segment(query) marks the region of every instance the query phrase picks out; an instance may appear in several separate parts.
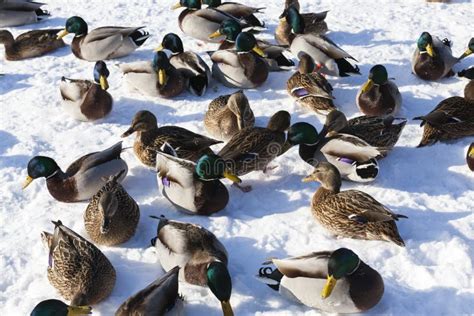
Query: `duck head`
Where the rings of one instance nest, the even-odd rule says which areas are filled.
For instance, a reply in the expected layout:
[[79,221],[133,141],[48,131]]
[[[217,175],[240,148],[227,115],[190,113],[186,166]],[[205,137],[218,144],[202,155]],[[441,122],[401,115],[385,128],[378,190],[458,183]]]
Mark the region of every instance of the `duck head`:
[[60,169],[56,162],[51,158],[43,156],[34,156],[29,162],[27,167],[27,171],[28,175],[23,185],[23,190],[34,180],[38,178],[43,177],[48,178],[57,173]]
[[355,272],[359,266],[361,262],[359,258],[352,250],[345,248],[340,248],[332,253],[328,261],[328,274],[326,283],[322,291],[321,296],[324,299],[330,296],[338,280],[343,278]]
[[237,37],[242,31],[242,29],[239,23],[235,20],[231,19],[227,19],[220,24],[219,29],[215,32],[209,35],[210,40],[211,39],[216,38],[220,36],[225,35],[226,36],[226,40],[230,42],[235,42]]
[[219,261],[210,262],[207,268],[207,284],[211,291],[217,298],[221,303],[222,308],[224,316],[234,316],[232,308],[230,304],[230,300],[232,289],[232,283],[230,275],[227,268],[225,264]]
[[87,24],[81,17],[77,16],[73,16],[73,17],[68,18],[66,22],[65,29],[58,33],[57,38],[60,39],[71,33],[75,34],[75,36],[82,36],[87,34],[88,32],[88,28]]
[[241,32],[236,38],[235,43],[236,51],[239,53],[243,53],[252,51],[262,57],[266,57],[265,53],[263,51],[257,44],[257,42],[255,38],[251,33],[245,32]]
[[474,38],[471,38],[468,44],[468,48],[466,50],[459,58],[460,59],[462,59],[474,53]]
[[98,203],[98,210],[102,217],[102,221],[100,231],[102,234],[106,234],[110,231],[110,226],[117,211],[118,207],[118,200],[114,193],[110,191],[106,191],[101,194]]
[[272,115],[267,125],[267,128],[273,131],[282,132],[284,132],[288,130],[290,126],[291,122],[291,116],[289,112],[282,110],[283,111],[279,111]]
[[368,80],[362,87],[360,92],[365,93],[371,89],[373,85],[383,85],[387,83],[388,79],[388,74],[386,68],[382,65],[379,64],[374,66],[370,69]]
[[287,137],[288,141],[291,145],[298,145],[303,144],[312,145],[317,143],[319,138],[318,133],[315,127],[309,123],[303,122],[299,122],[290,126]]
[[423,32],[420,36],[417,42],[417,46],[419,50],[420,53],[427,53],[430,57],[434,57],[435,55],[433,44],[432,36],[427,32]]
[[173,54],[177,54],[185,52],[184,51],[183,45],[182,41],[179,36],[174,33],[169,33],[164,36],[164,37],[161,44],[156,50],[156,51],[160,51],[164,49],[170,50]]
[[201,9],[201,1],[199,0],[180,0],[179,3],[175,4],[172,8],[173,10],[176,9],[184,7],[191,10],[197,10]]
[[341,178],[340,174],[338,170],[335,166],[330,163],[326,162],[319,162],[315,167],[314,171],[309,175],[302,179],[303,182],[311,182],[315,181],[321,183],[322,187],[333,192],[339,192],[341,185]]
[[97,61],[95,65],[93,73],[95,82],[99,84],[103,90],[107,90],[109,87],[107,79],[110,73],[104,61]]
[[300,14],[298,10],[294,5],[290,5],[287,9],[286,8],[280,17],[280,19],[284,19],[291,27],[293,33],[296,34],[304,34],[305,26],[305,24],[303,18]]
[[145,132],[157,128],[157,120],[155,115],[149,111],[145,110],[143,110],[136,113],[132,121],[130,128],[121,135],[122,138],[126,137],[134,133],[135,132]]
[[196,163],[195,167],[195,171],[199,179],[206,181],[210,181],[222,178],[226,178],[235,183],[240,183],[243,181],[237,176],[230,171],[226,163],[220,156],[212,154],[208,154],[202,156]]
[[50,300],[45,300],[37,304],[30,314],[32,316],[50,315],[65,316],[80,315],[84,315],[91,314],[92,307],[88,306],[72,306],[68,305],[61,301],[56,299],[48,299]]
[[246,128],[245,123],[247,119],[251,114],[249,103],[247,98],[241,89],[235,93],[230,96],[228,100],[228,106],[237,119],[237,123],[239,130]]
[[168,79],[167,76],[168,71],[172,68],[171,63],[170,65],[169,59],[165,52],[161,51],[157,51],[159,52],[156,52],[152,63],[153,70],[157,73],[159,86],[163,86],[166,85]]

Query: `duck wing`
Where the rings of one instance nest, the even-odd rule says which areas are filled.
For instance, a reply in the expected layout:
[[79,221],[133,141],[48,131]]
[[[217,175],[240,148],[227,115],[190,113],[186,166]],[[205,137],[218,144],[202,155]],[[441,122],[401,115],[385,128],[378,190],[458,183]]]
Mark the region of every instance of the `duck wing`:
[[[175,126],[165,126],[158,128],[159,135],[165,137],[163,138],[169,139],[169,143],[175,150],[179,151],[179,149],[201,150],[211,146],[222,142],[193,132],[181,127]],[[162,138],[161,140],[160,137],[156,140],[162,143]]]
[[334,59],[347,58],[354,59],[352,60],[357,61],[357,60],[341,48],[335,43],[327,37],[323,35],[305,34],[304,37],[307,42],[311,45],[318,48],[325,54],[330,57]]
[[329,136],[319,150],[324,154],[336,157],[344,157],[349,158],[354,161],[362,162],[371,159],[379,157],[384,155],[384,149],[371,146],[363,140],[355,136],[347,134],[341,134],[340,133]]
[[302,256],[286,258],[287,259],[271,259],[271,262],[277,267],[279,271],[287,277],[291,278],[302,277],[322,279],[326,279],[328,272],[328,260],[332,252],[328,251],[323,251],[321,252],[314,252],[310,254]]
[[257,159],[259,155],[268,153],[268,146],[273,142],[277,140],[274,132],[265,128],[257,127],[249,127],[241,130],[233,136],[229,142],[224,146],[218,154],[221,157],[226,160],[241,160],[248,156],[250,158]]
[[78,159],[71,164],[66,171],[66,175],[69,177],[73,176],[79,172],[87,170],[109,161],[116,159],[120,159],[120,154],[122,150],[122,142],[118,142],[118,143],[107,149],[102,151],[88,154]]

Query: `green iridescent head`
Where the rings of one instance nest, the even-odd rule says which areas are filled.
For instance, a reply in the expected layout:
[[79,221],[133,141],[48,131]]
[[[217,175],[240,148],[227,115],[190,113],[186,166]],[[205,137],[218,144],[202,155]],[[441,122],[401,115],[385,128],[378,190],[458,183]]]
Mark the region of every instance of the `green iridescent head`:
[[84,315],[91,314],[91,307],[87,306],[70,306],[59,300],[55,299],[48,299],[50,300],[45,300],[37,304],[29,316],[63,316]]
[[178,3],[171,8],[174,9],[175,9],[183,7],[193,10],[197,10],[201,9],[201,1],[199,0],[180,0],[179,3]]
[[281,18],[285,18],[288,24],[291,26],[293,33],[298,34],[303,34],[305,29],[305,24],[303,18],[300,14],[297,8],[293,6],[289,6],[283,13],[280,17]]
[[56,162],[51,158],[43,156],[34,156],[29,162],[27,168],[28,177],[23,185],[23,189],[27,187],[33,180],[41,177],[45,177],[47,178],[53,175],[56,171],[60,170],[60,169]]
[[309,123],[303,122],[299,122],[290,126],[288,133],[288,142],[293,145],[306,144],[310,145],[318,142],[318,133],[315,127]]
[[224,316],[228,316],[233,315],[232,309],[230,304],[230,300],[232,289],[232,281],[230,275],[226,266],[224,263],[217,261],[210,263],[207,269],[207,284],[212,293],[216,296],[221,303],[223,311]]
[[322,298],[324,299],[330,296],[338,280],[343,278],[355,272],[360,264],[360,259],[354,252],[349,249],[345,248],[340,248],[332,253],[328,261],[328,274],[326,283],[321,294]]
[[87,34],[88,32],[88,28],[87,24],[81,17],[77,16],[73,16],[73,17],[68,18],[66,22],[65,31],[67,31],[67,33],[73,33],[77,36],[81,36]]
[[161,50],[162,48],[170,50],[173,54],[182,53],[184,52],[184,50],[182,41],[178,35],[174,33],[169,33],[164,36],[164,37],[162,41],[161,46],[158,50]]
[[230,172],[225,161],[221,157],[214,154],[210,154],[204,155],[196,162],[195,168],[195,172],[199,179],[206,181],[209,181],[223,178],[227,178],[233,182],[240,183],[241,181],[237,176]]
[[224,21],[220,24],[220,26],[218,31],[220,35],[221,34],[226,36],[226,40],[234,42],[239,34],[243,31],[240,25],[237,21],[232,19],[229,19]]
[[435,56],[432,37],[428,32],[423,32],[420,36],[417,42],[417,46],[420,53],[426,53],[431,57]]

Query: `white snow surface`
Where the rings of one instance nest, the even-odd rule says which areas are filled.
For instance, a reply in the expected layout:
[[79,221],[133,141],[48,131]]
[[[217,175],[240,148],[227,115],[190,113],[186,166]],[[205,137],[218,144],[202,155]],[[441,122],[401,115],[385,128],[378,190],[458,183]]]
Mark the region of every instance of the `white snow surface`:
[[[318,185],[301,182],[301,178],[311,172],[311,167],[300,159],[296,147],[273,162],[279,166],[268,174],[253,173],[243,177],[245,182],[253,186],[253,192],[244,193],[229,186],[230,202],[224,210],[210,217],[193,216],[180,213],[159,193],[154,172],[140,164],[130,149],[121,154],[129,166],[129,173],[123,184],[140,206],[141,216],[136,235],[128,242],[117,247],[99,247],[117,269],[117,283],[110,297],[94,307],[94,315],[112,315],[122,302],[164,273],[149,239],[155,236],[157,224],[149,215],[164,215],[169,218],[203,225],[217,236],[228,250],[230,257],[229,269],[233,280],[232,304],[236,315],[317,315],[321,312],[287,300],[254,278],[262,262],[268,258],[301,255],[310,252],[348,247],[382,275],[385,282],[385,293],[380,303],[367,314],[392,315],[457,315],[474,313],[474,282],[472,260],[474,256],[474,175],[466,166],[465,155],[472,138],[415,149],[423,133],[418,123],[410,118],[427,113],[445,98],[462,94],[466,81],[456,77],[433,82],[422,81],[412,74],[410,62],[417,38],[422,31],[453,40],[454,55],[461,55],[473,34],[474,6],[471,1],[454,1],[450,4],[426,3],[422,0],[386,1],[301,0],[301,13],[330,10],[327,19],[330,37],[358,60],[363,75],[344,78],[329,78],[334,87],[335,103],[349,117],[359,116],[354,97],[374,64],[383,63],[399,87],[403,97],[403,103],[399,116],[410,119],[397,145],[387,158],[380,161],[380,176],[368,185],[343,182],[343,189],[358,189],[370,194],[395,212],[409,216],[397,223],[407,248],[385,242],[333,238],[315,221],[310,212],[310,200]],[[60,297],[47,280],[48,255],[41,242],[40,231],[53,231],[51,220],[61,219],[63,223],[87,238],[83,223],[83,213],[88,203],[59,203],[48,194],[44,179],[37,180],[25,190],[21,190],[29,158],[39,154],[53,157],[64,170],[75,159],[87,153],[103,149],[117,142],[137,111],[147,109],[156,114],[160,125],[174,124],[204,134],[203,118],[209,102],[217,96],[234,92],[215,81],[204,98],[195,97],[187,92],[171,100],[145,97],[127,92],[116,64],[150,59],[165,33],[174,32],[182,37],[186,50],[198,51],[210,63],[206,51],[215,49],[216,45],[203,43],[183,35],[178,26],[179,10],[171,11],[172,0],[142,1],[56,1],[50,0],[45,8],[53,15],[45,22],[8,29],[16,35],[35,28],[62,28],[67,18],[74,15],[84,17],[91,29],[101,26],[146,26],[152,37],[133,54],[119,60],[108,61],[110,90],[115,102],[111,114],[103,120],[93,123],[78,122],[67,116],[60,103],[59,82],[61,76],[76,78],[92,78],[93,63],[76,59],[68,46],[48,56],[16,62],[0,61],[0,94],[1,113],[0,128],[0,268],[0,315],[27,315],[40,300]],[[325,119],[304,111],[286,94],[286,81],[293,71],[272,73],[261,88],[245,91],[257,119],[257,125],[265,126],[272,113],[287,109],[292,115],[292,122],[309,121],[320,129]],[[220,304],[208,289],[180,283],[180,290],[185,298],[185,315],[221,315]],[[239,0],[250,5],[267,7],[259,17],[265,21],[269,29],[259,37],[271,40],[284,0],[260,2]],[[469,57],[455,67],[456,72],[474,64],[474,57]],[[132,146],[133,136],[124,140],[124,146]]]

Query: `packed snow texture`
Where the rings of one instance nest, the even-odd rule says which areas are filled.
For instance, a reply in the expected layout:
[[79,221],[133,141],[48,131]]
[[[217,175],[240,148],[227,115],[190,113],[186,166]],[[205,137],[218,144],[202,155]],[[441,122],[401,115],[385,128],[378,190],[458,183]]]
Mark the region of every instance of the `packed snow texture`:
[[[329,79],[334,88],[335,104],[349,117],[361,116],[355,104],[355,96],[373,64],[382,63],[399,86],[404,102],[399,115],[410,119],[397,145],[387,158],[380,161],[380,173],[375,182],[367,184],[343,183],[343,189],[358,189],[370,194],[395,212],[409,216],[397,224],[406,244],[405,249],[388,242],[335,239],[316,222],[310,213],[310,200],[319,184],[301,183],[301,179],[313,170],[299,158],[297,147],[272,162],[279,167],[266,174],[255,172],[244,177],[244,182],[253,186],[253,192],[244,193],[229,186],[230,202],[224,210],[210,217],[190,216],[177,211],[158,191],[155,173],[138,162],[131,149],[121,154],[129,166],[129,173],[123,184],[140,206],[141,216],[136,235],[128,242],[117,247],[99,247],[117,269],[117,283],[110,297],[93,308],[96,315],[112,315],[124,300],[164,273],[149,239],[155,236],[157,224],[149,215],[164,215],[169,218],[203,225],[215,234],[228,249],[233,286],[231,302],[237,315],[319,315],[317,311],[287,300],[254,278],[262,262],[268,258],[301,255],[309,252],[347,247],[355,251],[362,260],[380,272],[385,282],[385,293],[380,303],[367,314],[406,315],[457,315],[474,313],[474,281],[472,261],[474,254],[474,175],[466,166],[465,153],[473,137],[416,149],[422,133],[419,123],[411,118],[427,113],[445,98],[462,94],[467,81],[454,77],[436,82],[423,81],[412,75],[410,62],[417,38],[423,30],[452,41],[456,57],[463,52],[473,34],[474,7],[472,1],[454,1],[450,4],[428,3],[421,0],[385,1],[301,0],[301,13],[328,10],[329,37],[358,60],[362,76]],[[35,28],[62,28],[67,18],[74,15],[84,17],[91,29],[101,26],[145,26],[152,36],[140,49],[128,57],[107,62],[110,70],[110,90],[115,102],[111,114],[103,120],[93,123],[78,122],[67,116],[60,103],[59,84],[61,76],[92,79],[93,63],[76,59],[68,46],[48,56],[15,62],[0,61],[0,92],[1,96],[0,151],[0,246],[1,252],[0,315],[27,315],[40,300],[60,297],[47,279],[48,254],[41,243],[40,232],[53,230],[52,220],[61,219],[64,224],[87,238],[82,218],[87,203],[64,204],[49,196],[44,179],[37,180],[25,190],[21,190],[29,158],[39,154],[53,157],[64,170],[75,159],[87,153],[107,148],[118,141],[137,111],[145,109],[156,113],[159,124],[180,126],[204,134],[203,117],[209,103],[215,97],[235,91],[214,82],[205,97],[196,97],[187,92],[171,100],[144,97],[127,91],[116,64],[150,59],[165,33],[174,32],[181,36],[186,50],[197,51],[210,64],[206,51],[217,49],[215,45],[199,42],[181,33],[177,21],[180,10],[171,11],[172,1],[50,1],[45,7],[53,16],[44,22],[9,29],[15,36]],[[272,113],[287,109],[292,115],[292,122],[309,121],[320,129],[325,119],[305,111],[286,94],[286,81],[294,70],[272,74],[259,89],[245,91],[260,126],[265,126]],[[221,315],[220,303],[207,289],[180,283],[180,291],[185,297],[185,314],[190,315]],[[272,40],[284,0],[260,2],[241,0],[245,4],[267,7],[261,17],[269,29],[259,37]],[[473,64],[474,58],[470,56],[454,68],[458,71]],[[124,140],[124,146],[132,146],[133,136]]]

